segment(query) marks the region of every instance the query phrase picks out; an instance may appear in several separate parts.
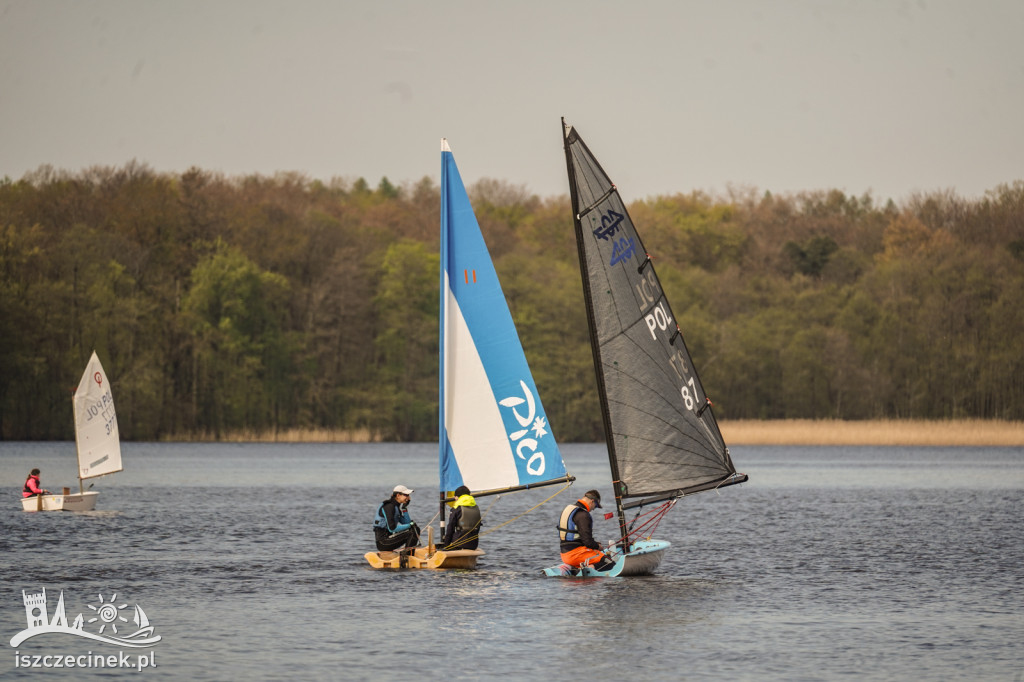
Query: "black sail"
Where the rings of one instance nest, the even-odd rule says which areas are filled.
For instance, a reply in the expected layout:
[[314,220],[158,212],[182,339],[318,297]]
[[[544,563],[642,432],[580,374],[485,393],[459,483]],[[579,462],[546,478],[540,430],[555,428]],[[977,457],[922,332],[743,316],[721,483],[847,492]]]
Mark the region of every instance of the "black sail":
[[574,128],[566,126],[563,119],[564,140],[583,283],[613,479],[617,480],[616,498],[657,498],[686,494],[746,480],[746,475],[737,475],[709,402],[654,267],[616,188]]

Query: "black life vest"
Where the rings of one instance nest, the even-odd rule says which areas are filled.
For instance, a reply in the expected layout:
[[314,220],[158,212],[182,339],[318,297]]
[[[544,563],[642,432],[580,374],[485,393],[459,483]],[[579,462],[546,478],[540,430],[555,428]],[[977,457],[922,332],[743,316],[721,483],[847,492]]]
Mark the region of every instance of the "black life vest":
[[482,517],[479,507],[475,505],[471,506],[460,505],[461,513],[457,525],[457,530],[461,533],[469,532],[479,527],[481,523]]

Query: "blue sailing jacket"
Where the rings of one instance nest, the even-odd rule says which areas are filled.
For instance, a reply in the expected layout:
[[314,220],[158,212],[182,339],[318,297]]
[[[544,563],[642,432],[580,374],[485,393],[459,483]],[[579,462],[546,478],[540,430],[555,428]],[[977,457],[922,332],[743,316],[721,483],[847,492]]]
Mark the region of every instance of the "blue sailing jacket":
[[411,518],[408,512],[404,510],[391,498],[381,503],[377,510],[373,525],[375,529],[379,529],[389,534],[395,534],[411,528],[412,524]]

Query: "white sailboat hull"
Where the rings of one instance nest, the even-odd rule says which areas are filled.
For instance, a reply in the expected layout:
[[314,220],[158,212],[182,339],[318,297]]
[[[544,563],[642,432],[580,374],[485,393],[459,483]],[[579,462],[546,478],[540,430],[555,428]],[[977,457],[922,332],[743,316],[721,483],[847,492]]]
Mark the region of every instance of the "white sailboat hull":
[[90,511],[94,510],[99,492],[93,491],[88,491],[83,493],[71,494],[51,494],[22,498],[23,511]]
[[[589,566],[584,566],[578,569],[573,569],[565,564],[545,569],[544,574],[550,577],[622,577],[651,575],[657,569],[670,545],[668,541],[652,540],[640,540],[633,543],[631,551],[623,556],[618,556],[615,565],[607,571],[599,571]],[[615,555],[609,552],[609,556],[615,559]]]
[[634,543],[634,549],[624,556],[624,561],[620,576],[634,576],[651,575],[660,565],[666,551],[670,546],[670,542],[657,540],[642,540]]

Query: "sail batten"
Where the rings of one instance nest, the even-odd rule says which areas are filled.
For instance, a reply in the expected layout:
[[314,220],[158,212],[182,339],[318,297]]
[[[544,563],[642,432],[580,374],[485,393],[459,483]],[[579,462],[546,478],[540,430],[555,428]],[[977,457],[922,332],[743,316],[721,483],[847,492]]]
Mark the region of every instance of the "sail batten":
[[574,128],[563,125],[563,131],[580,266],[611,469],[617,498],[679,496],[732,481],[736,473],[708,400],[658,275],[617,189]]

